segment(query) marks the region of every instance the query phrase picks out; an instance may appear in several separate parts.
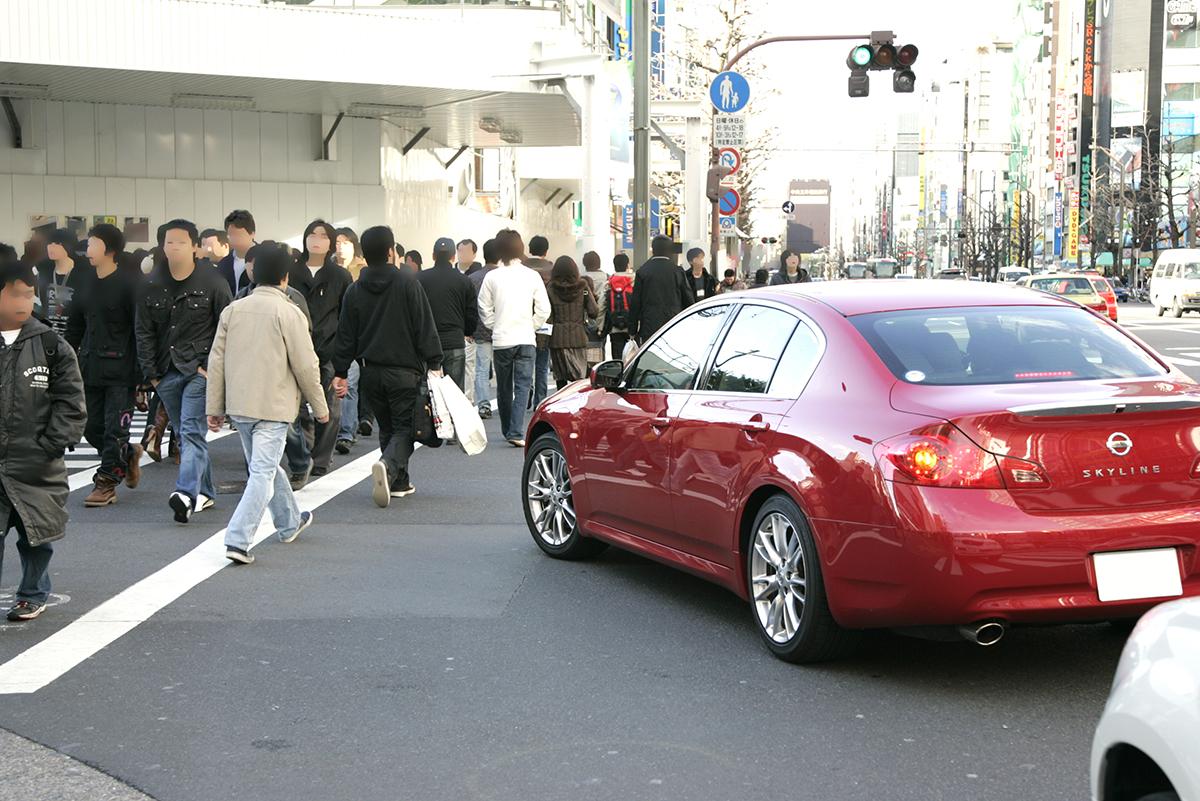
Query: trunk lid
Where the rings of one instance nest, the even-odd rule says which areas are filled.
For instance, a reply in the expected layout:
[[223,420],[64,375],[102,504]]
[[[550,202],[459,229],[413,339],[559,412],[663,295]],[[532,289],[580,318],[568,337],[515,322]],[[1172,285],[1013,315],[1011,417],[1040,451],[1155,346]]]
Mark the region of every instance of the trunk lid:
[[1109,510],[1188,503],[1200,500],[1200,478],[1193,477],[1200,454],[1200,386],[1193,383],[1145,379],[974,386],[922,386],[899,382],[892,388],[891,403],[897,410],[949,420],[984,450],[1035,462],[1043,467],[1050,486],[1022,487],[1006,475],[1007,485],[1019,505],[1028,511]]

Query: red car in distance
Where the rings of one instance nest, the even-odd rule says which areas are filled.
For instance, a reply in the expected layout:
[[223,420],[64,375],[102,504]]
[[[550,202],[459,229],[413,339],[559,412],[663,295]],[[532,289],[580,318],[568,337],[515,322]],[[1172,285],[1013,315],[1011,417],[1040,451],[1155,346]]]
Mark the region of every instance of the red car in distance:
[[996,643],[1010,625],[1134,618],[1164,598],[1200,594],[1200,387],[1123,329],[1066,299],[1026,290],[963,282],[879,281],[800,284],[714,298],[687,308],[645,344],[629,364],[607,362],[545,401],[530,421],[521,495],[535,543],[549,556],[577,560],[615,545],[711,580],[746,599],[764,644],[779,657],[796,662],[832,659],[848,651],[862,628],[955,630],[979,645]]

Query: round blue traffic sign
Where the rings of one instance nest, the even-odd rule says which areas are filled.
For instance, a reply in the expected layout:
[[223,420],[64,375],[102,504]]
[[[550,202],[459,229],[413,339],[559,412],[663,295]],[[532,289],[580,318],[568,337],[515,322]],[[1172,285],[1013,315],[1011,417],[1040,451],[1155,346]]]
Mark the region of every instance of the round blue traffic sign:
[[750,88],[747,79],[740,74],[732,71],[718,73],[710,87],[710,99],[717,111],[728,113],[740,112],[747,105],[750,95]]
[[719,210],[721,215],[734,215],[740,207],[741,200],[740,193],[735,189],[731,188],[727,188],[720,194],[719,205]]

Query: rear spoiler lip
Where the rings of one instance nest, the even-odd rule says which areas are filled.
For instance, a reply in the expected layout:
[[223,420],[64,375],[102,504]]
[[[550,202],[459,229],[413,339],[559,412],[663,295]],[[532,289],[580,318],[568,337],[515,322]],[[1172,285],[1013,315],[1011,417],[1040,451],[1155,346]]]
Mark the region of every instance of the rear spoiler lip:
[[1007,411],[1018,416],[1037,417],[1058,417],[1072,415],[1094,415],[1134,413],[1146,411],[1200,409],[1200,395],[1194,394],[1169,396],[1140,396],[1102,400],[1093,399],[1076,401],[1044,403],[1010,407]]

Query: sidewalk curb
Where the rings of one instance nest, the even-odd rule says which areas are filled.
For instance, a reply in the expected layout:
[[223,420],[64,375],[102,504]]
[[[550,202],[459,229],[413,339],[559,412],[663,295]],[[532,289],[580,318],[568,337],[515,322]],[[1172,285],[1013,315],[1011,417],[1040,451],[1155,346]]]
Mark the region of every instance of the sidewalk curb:
[[152,798],[115,778],[66,755],[0,728],[0,801],[135,801],[156,801]]

